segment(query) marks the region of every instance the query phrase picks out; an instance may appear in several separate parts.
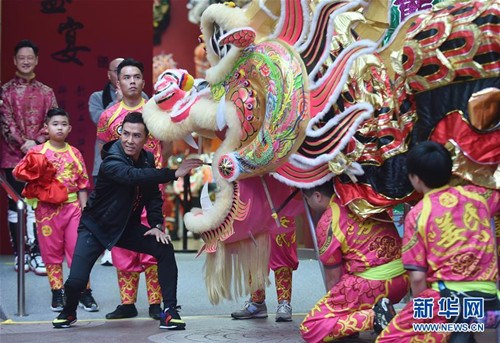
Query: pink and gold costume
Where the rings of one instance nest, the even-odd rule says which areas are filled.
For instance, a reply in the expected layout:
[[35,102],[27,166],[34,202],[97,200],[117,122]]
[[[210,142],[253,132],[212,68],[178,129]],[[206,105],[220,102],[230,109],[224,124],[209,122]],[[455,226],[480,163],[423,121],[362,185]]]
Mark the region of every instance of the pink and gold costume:
[[[123,304],[135,304],[137,297],[137,293],[139,282],[139,274],[145,271],[146,279],[146,284],[149,304],[159,304],[161,301],[161,291],[159,285],[157,271],[157,262],[152,256],[138,253],[118,247],[114,247],[111,251],[113,264],[117,269],[121,300]],[[122,122],[126,115],[131,112],[142,112],[145,100],[141,99],[140,105],[133,107],[129,107],[122,101],[114,105],[103,112],[97,124],[97,139],[102,142],[108,142],[120,138]],[[153,153],[156,165],[161,167],[162,163],[161,145],[160,141],[150,136],[144,147],[144,149]],[[141,221],[143,225],[149,226],[147,219],[145,209],[142,214]]]
[[[284,300],[291,302],[292,292],[292,277],[293,271],[297,269],[299,263],[297,255],[296,230],[295,218],[292,216],[284,216],[280,217],[280,226],[278,229],[277,224],[270,232],[270,246],[269,269],[273,270],[274,274],[276,289],[278,303]],[[264,301],[266,297],[265,289],[260,289],[251,293],[251,301],[260,303]]]
[[412,327],[412,323],[447,323],[446,317],[437,315],[438,310],[437,301],[441,298],[437,282],[444,281],[447,288],[457,291],[479,291],[496,295],[496,283],[498,270],[494,242],[495,237],[492,231],[490,219],[500,210],[500,193],[475,186],[445,186],[426,193],[423,198],[408,214],[405,220],[405,231],[403,239],[403,263],[406,269],[426,272],[426,282],[432,286],[414,297],[434,299],[434,316],[429,319],[413,319],[413,300],[391,321],[378,338],[377,342],[447,342],[450,334],[433,332],[425,333],[415,332]]
[[27,139],[33,140],[39,142],[45,142],[47,134],[43,127],[45,115],[49,109],[57,107],[57,102],[53,90],[49,87],[34,79],[28,80],[17,76],[2,86],[2,97],[3,103],[0,108],[0,121],[2,134],[5,140],[2,150],[2,156],[0,164],[0,168],[14,168],[24,155],[20,148],[24,144]]
[[309,342],[327,342],[360,332],[372,329],[374,314],[372,308],[378,300],[384,297],[388,298],[393,302],[398,302],[408,293],[408,279],[404,272],[403,266],[401,262],[401,239],[392,223],[379,222],[369,219],[362,222],[346,208],[341,205],[337,197],[333,196],[330,202],[330,208],[325,211],[317,225],[316,233],[320,258],[326,268],[342,266],[344,272],[339,281],[323,298],[319,300],[301,324],[300,329],[303,339]]
[[[79,150],[66,143],[64,147],[60,149],[53,147],[49,141],[32,148],[14,170],[14,176],[21,172],[20,168],[26,167],[25,161],[29,159],[32,154],[43,154],[55,170],[55,179],[64,186],[67,192],[67,201],[60,203],[51,203],[44,201],[36,201],[35,214],[37,226],[36,225],[41,254],[46,266],[50,284],[52,289],[62,289],[63,278],[62,273],[62,263],[65,256],[69,268],[70,267],[77,238],[77,232],[82,210],[77,193],[88,189],[90,185],[83,157]],[[45,172],[41,169],[40,173]]]
[[[122,121],[127,114],[131,112],[141,112],[146,101],[142,98],[140,104],[134,107],[129,107],[122,101],[114,105],[103,112],[97,124],[97,138],[102,142],[107,142],[120,138]],[[159,167],[163,163],[161,151],[161,144],[159,140],[150,135],[148,140],[144,146],[145,150],[152,152],[155,158],[155,162]]]

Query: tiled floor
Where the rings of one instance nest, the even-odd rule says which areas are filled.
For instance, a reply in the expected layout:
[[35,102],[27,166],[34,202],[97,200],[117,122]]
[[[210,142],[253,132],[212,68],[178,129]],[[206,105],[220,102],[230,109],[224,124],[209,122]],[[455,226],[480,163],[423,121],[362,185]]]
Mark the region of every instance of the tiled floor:
[[[276,306],[275,291],[271,274],[271,285],[266,289],[269,317],[265,319],[245,320],[232,320],[228,314],[240,307],[245,299],[241,298],[216,305],[210,304],[207,298],[202,274],[203,270],[204,256],[196,258],[194,253],[176,253],[179,272],[178,297],[182,308],[181,315],[187,325],[187,331],[167,331],[158,329],[158,322],[147,317],[148,304],[146,300],[144,280],[141,276],[137,306],[139,314],[136,318],[124,320],[104,320],[105,314],[113,310],[119,302],[115,268],[96,265],[92,272],[91,281],[95,297],[101,309],[99,312],[90,313],[79,310],[77,323],[73,328],[56,330],[52,328],[51,321],[57,314],[49,310],[50,292],[46,277],[37,276],[32,273],[25,274],[26,298],[25,310],[28,316],[21,317],[17,316],[17,275],[13,270],[13,256],[0,256],[0,310],[0,317],[7,317],[0,325],[0,342],[5,343],[30,342],[72,343],[87,342],[119,343],[132,342],[284,342],[289,343],[302,342],[298,328],[305,315],[318,299],[324,295],[324,288],[317,261],[309,258],[311,251],[301,251],[299,268],[294,274],[292,306],[294,310],[293,321],[288,323],[276,323],[273,316]],[[476,337],[478,343],[496,343],[494,331],[489,331]],[[365,332],[357,339],[344,340],[344,342],[374,342],[375,336],[369,332]],[[190,239],[188,243],[189,250],[196,250],[200,243]],[[178,250],[182,250],[182,242],[175,242]]]

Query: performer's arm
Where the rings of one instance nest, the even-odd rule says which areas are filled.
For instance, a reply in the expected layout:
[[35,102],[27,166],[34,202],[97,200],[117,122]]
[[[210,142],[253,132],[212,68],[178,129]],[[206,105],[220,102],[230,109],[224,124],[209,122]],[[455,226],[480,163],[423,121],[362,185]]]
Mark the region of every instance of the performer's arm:
[[407,271],[409,276],[412,295],[414,297],[418,296],[423,290],[427,289],[426,276],[426,272],[413,270],[409,270]]
[[[88,104],[90,117],[93,123],[97,125],[99,119],[104,110],[102,103],[102,92],[96,92],[92,93],[89,99],[89,103]],[[109,104],[112,105],[112,103]]]
[[325,273],[326,283],[328,290],[330,290],[339,282],[342,275],[342,265],[332,266],[325,266],[325,270],[324,268]]
[[88,197],[88,194],[86,190],[80,190],[82,191],[78,191],[78,198],[82,211],[85,208]]
[[19,120],[15,115],[13,107],[10,102],[10,98],[6,97],[5,94],[2,98],[2,104],[0,107],[0,113],[3,113],[0,117],[0,123],[1,131],[6,143],[16,148],[20,148],[24,144],[25,140],[22,136],[22,132],[18,124]]
[[118,102],[120,102],[122,98],[121,96],[116,98],[115,100],[110,102],[106,108],[103,107],[102,100],[103,91],[99,91],[91,94],[88,105],[90,117],[94,124],[97,126],[99,119],[104,111],[106,110]]

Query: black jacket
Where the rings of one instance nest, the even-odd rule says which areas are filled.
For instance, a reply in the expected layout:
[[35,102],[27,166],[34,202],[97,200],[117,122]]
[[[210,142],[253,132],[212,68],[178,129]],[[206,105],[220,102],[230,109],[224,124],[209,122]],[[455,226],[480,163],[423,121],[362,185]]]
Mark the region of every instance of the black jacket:
[[146,207],[148,221],[151,227],[163,223],[162,208],[162,200],[158,185],[164,183],[175,180],[175,171],[166,168],[156,169],[153,155],[143,149],[137,163],[126,155],[119,140],[107,143],[103,147],[102,153],[103,161],[100,167],[96,184],[94,190],[91,194],[82,215],[81,223],[86,226],[104,246],[109,249],[117,243],[126,228],[132,228],[140,223],[140,216],[142,209]]

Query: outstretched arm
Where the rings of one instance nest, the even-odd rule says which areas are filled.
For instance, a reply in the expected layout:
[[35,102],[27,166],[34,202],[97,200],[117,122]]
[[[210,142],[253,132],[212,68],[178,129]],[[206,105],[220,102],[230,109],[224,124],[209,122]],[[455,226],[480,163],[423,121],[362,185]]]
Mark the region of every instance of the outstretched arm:
[[190,172],[193,169],[201,166],[204,162],[199,159],[185,159],[181,164],[177,170],[176,170],[175,174],[176,178],[184,176]]

